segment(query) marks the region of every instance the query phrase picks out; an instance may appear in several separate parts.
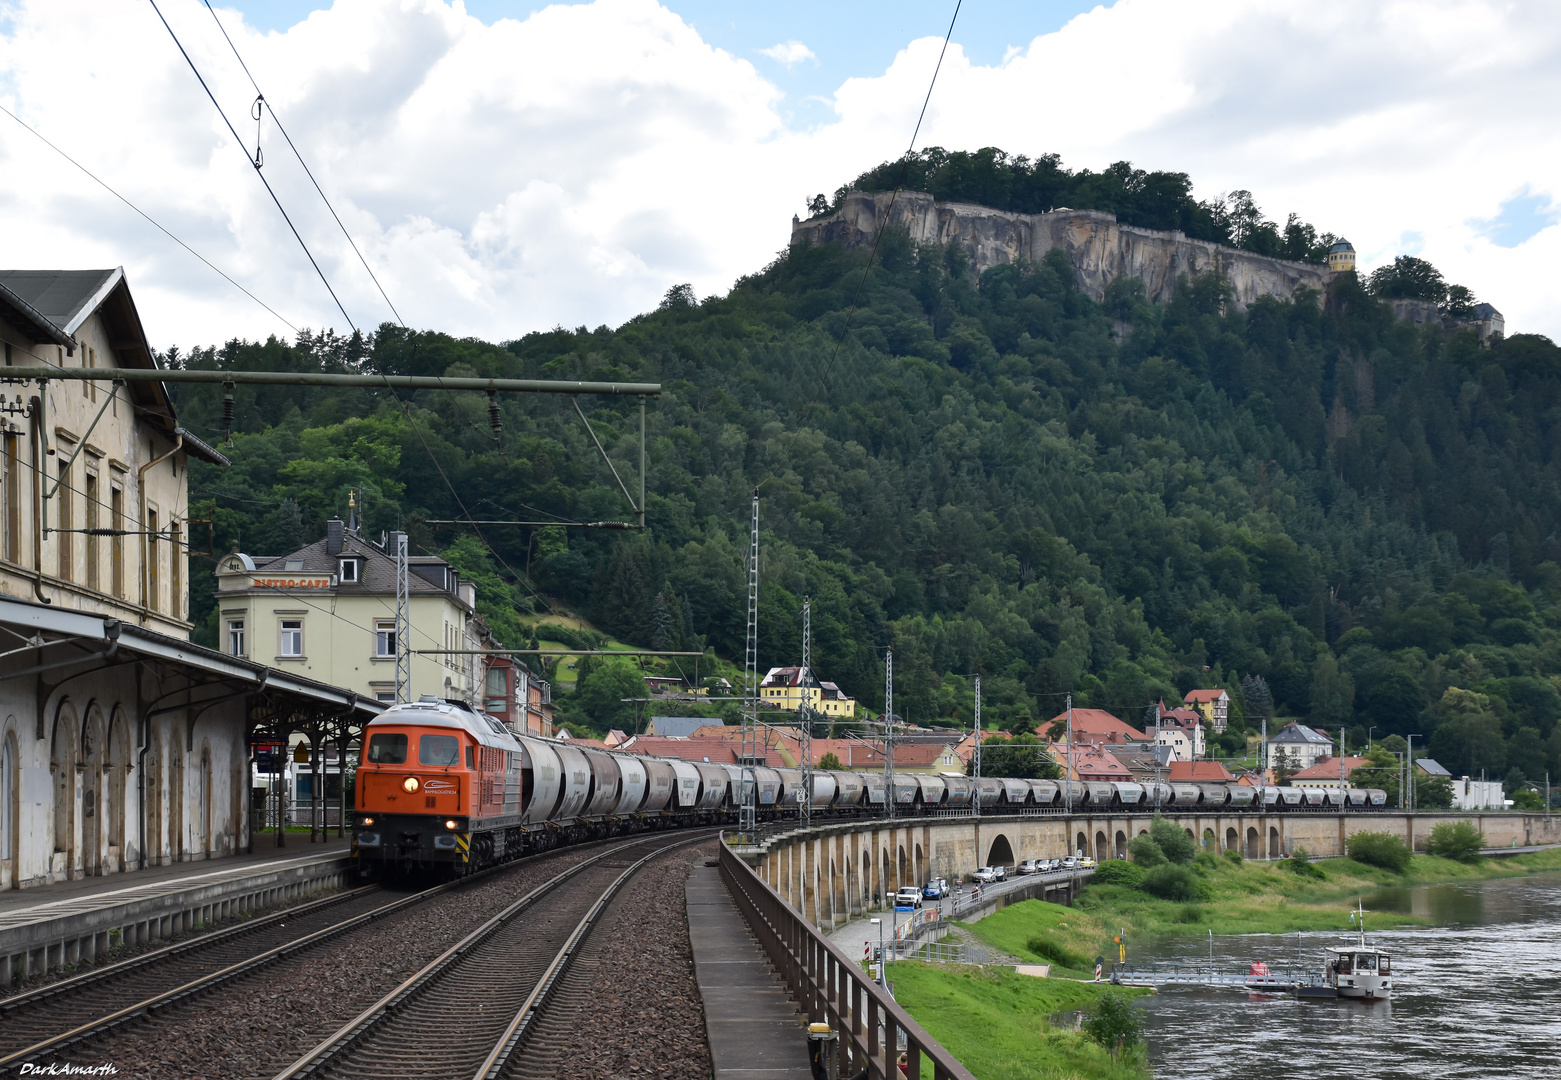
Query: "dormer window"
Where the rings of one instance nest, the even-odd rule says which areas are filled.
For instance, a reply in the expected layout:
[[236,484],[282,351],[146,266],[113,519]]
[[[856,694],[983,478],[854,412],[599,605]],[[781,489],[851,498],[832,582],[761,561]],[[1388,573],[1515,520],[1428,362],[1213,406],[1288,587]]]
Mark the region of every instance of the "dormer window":
[[304,560],[300,559],[289,559],[284,562],[284,571],[291,573],[301,572],[304,568]]
[[359,560],[352,558],[344,558],[339,561],[339,582],[344,583],[355,583],[359,581]]

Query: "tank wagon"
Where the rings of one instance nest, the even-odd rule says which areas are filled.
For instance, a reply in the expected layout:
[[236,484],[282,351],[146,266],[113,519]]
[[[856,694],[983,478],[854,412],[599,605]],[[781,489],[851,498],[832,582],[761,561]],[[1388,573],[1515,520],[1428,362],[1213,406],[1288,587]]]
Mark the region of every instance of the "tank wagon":
[[[428,698],[391,707],[366,726],[356,783],[353,855],[363,867],[388,872],[428,871],[456,875],[560,845],[636,831],[735,822],[746,784],[753,785],[758,813],[764,821],[796,816],[805,795],[800,769],[740,766],[612,752],[514,733],[497,720],[457,701]],[[978,800],[983,814],[1062,813],[1070,806],[1084,812],[1135,813],[1203,808],[1216,812],[1305,813],[1346,809],[1363,812],[1384,809],[1387,795],[1379,789],[1336,789],[1023,779],[896,773],[892,785],[895,817],[968,813]],[[882,816],[890,788],[881,772],[815,770],[808,798],[815,820]]]

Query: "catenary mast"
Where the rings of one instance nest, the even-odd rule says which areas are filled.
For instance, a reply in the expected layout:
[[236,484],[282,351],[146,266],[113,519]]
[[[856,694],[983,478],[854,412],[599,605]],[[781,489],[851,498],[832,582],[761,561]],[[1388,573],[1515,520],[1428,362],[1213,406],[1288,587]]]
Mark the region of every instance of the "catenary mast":
[[748,565],[748,594],[742,725],[740,747],[743,784],[739,829],[751,838],[756,828],[757,806],[757,787],[754,766],[758,759],[757,630],[759,532],[759,492],[755,487],[751,507],[751,532]]

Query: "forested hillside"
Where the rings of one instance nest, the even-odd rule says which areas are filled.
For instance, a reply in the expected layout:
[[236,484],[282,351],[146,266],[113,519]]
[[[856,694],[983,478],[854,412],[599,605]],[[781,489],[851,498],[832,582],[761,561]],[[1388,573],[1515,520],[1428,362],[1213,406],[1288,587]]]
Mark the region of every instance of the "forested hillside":
[[[714,650],[741,658],[748,498],[757,485],[764,501],[760,665],[798,661],[801,597],[812,595],[816,666],[868,705],[882,704],[882,647],[895,648],[896,709],[913,721],[969,717],[969,674],[983,673],[985,719],[1015,729],[1059,712],[1065,694],[1138,722],[1151,700],[1260,674],[1282,713],[1384,733],[1424,734],[1453,771],[1561,772],[1561,656],[1561,353],[1548,339],[1519,335],[1484,349],[1472,335],[1402,325],[1350,277],[1320,306],[1314,296],[1231,311],[1218,280],[1185,281],[1172,304],[1152,306],[1124,282],[1100,306],[1079,295],[1061,252],[1039,266],[997,267],[974,281],[958,249],[920,248],[889,234],[851,312],[867,253],[797,247],[723,296],[698,302],[685,287],[619,329],[560,329],[500,345],[385,327],[369,341],[322,337],[198,350],[169,358],[189,366],[645,380],[666,386],[649,407],[648,533],[490,527],[479,539],[428,518],[624,520],[630,511],[566,399],[504,397],[502,447],[493,440],[482,395],[419,394],[406,412],[391,394],[239,387],[231,470],[193,464],[192,498],[216,504],[219,547],[274,554],[318,536],[352,486],[364,490],[367,533],[406,524],[417,550],[445,553],[480,584],[485,612],[506,641],[525,636],[516,614],[566,604],[626,640]],[[580,399],[626,479],[637,466],[638,404],[628,399]],[[198,433],[220,439],[221,390],[181,390],[181,417]],[[197,618],[210,611],[210,583],[195,564]]]

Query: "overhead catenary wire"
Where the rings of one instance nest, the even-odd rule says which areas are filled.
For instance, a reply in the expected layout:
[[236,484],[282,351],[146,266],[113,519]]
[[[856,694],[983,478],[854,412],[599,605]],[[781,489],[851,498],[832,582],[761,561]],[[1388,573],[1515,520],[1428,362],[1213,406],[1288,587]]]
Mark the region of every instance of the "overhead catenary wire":
[[258,165],[249,158],[245,145],[198,68],[158,6],[155,0],[148,0],[157,15],[230,132],[236,145],[255,169],[255,173],[262,183],[350,328],[357,333],[356,326],[332,287],[323,271]]
[[214,264],[73,157],[1,103],[0,109],[19,125],[145,220],[186,251],[280,321],[296,334],[299,328]]
[[[911,138],[902,161],[900,174],[885,212],[885,226],[893,209],[908,170],[909,161],[927,110],[955,24],[962,5],[962,0],[958,0],[952,17]],[[885,229],[878,228],[870,254],[857,285],[844,327],[819,386],[823,388],[828,386],[841,348],[849,334],[855,312]]]
[[[257,95],[256,106],[262,106],[272,117],[284,139],[345,237],[396,319],[397,323],[404,327],[405,323],[334,208],[296,146],[292,141],[270,101],[266,98],[209,1],[203,0],[223,36],[255,90]],[[257,155],[259,147],[257,136]]]

